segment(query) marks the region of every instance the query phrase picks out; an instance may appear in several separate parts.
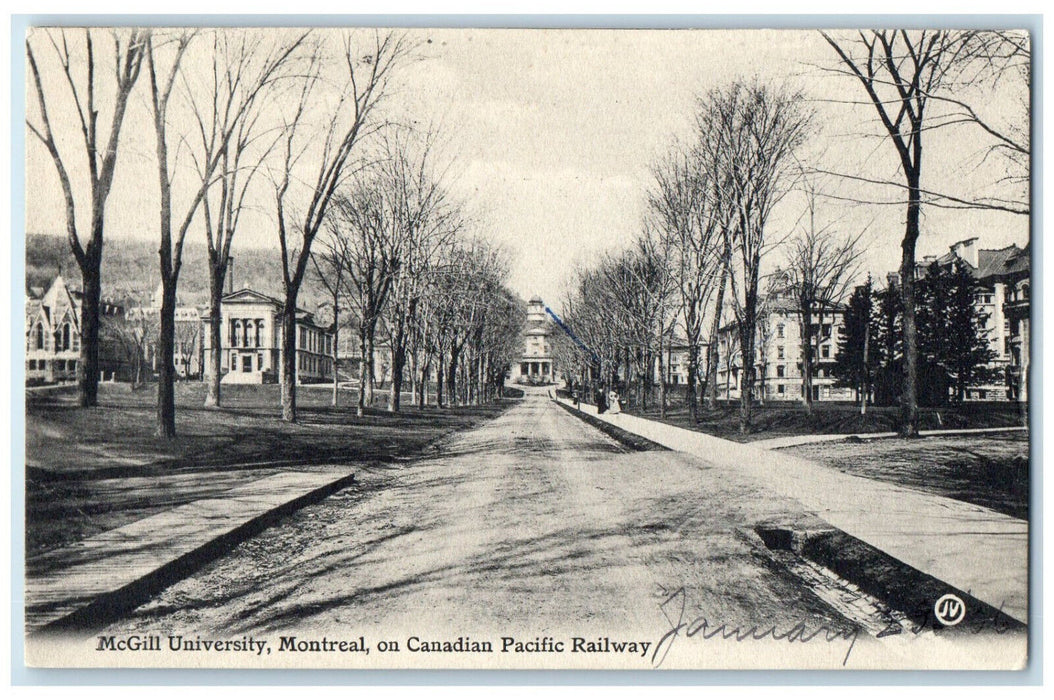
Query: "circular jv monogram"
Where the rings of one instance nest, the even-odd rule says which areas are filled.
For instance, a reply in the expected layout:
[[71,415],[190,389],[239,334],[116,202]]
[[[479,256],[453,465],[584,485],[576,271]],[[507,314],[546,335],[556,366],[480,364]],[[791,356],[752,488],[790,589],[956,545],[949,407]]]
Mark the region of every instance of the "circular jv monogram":
[[938,599],[934,607],[934,611],[937,621],[946,626],[954,626],[960,623],[965,617],[966,609],[964,601],[954,594],[945,594]]

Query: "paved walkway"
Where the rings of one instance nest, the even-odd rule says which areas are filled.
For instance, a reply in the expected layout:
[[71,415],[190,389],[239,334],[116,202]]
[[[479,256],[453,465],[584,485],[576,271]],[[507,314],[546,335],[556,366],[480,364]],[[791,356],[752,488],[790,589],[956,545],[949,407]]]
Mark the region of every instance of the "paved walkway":
[[72,622],[67,616],[77,614],[75,625],[121,607],[136,598],[180,577],[195,559],[207,557],[213,548],[230,544],[243,533],[275,516],[322,497],[350,483],[355,475],[346,469],[339,472],[285,471],[230,490],[218,497],[199,500],[94,536],[70,546],[51,551],[27,561],[26,590],[26,629],[32,631],[57,622],[61,625]]
[[[797,499],[801,504],[837,528],[881,550],[900,561],[968,593],[1020,621],[1027,624],[1028,600],[1028,522],[981,507],[952,499],[844,473],[793,456],[758,447],[758,443],[744,444],[622,413],[617,415],[603,414],[596,417],[665,446],[746,473],[780,493]],[[596,407],[582,403],[580,410],[596,415]]]
[[[750,444],[766,449],[779,449],[809,444],[840,441],[852,438],[863,440],[869,440],[899,437],[897,432],[883,432],[881,433],[830,434],[820,434],[787,436],[754,441]],[[966,435],[973,434],[991,434],[1021,432],[1027,432],[1028,428],[1023,426],[1012,427],[926,430],[919,431],[920,436],[926,437]]]

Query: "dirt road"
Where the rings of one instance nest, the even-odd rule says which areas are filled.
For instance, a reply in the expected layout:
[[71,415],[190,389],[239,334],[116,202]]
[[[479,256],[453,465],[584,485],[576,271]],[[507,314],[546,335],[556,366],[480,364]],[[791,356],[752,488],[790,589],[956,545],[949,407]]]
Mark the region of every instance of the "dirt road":
[[[761,521],[808,518],[795,502],[784,500],[730,472],[683,454],[665,451],[631,452],[539,394],[531,394],[497,419],[445,441],[432,457],[363,472],[357,485],[300,512],[234,549],[229,555],[170,588],[107,633],[203,634],[226,638],[250,634],[276,639],[292,630],[305,639],[332,636],[398,641],[405,653],[407,638],[488,640],[584,637],[648,641],[655,646],[676,623],[705,616],[710,625],[820,628],[847,629],[852,626],[779,565],[752,530]],[[824,664],[843,658],[847,642],[824,643],[822,635],[812,650]],[[538,655],[502,658],[487,665],[524,666],[554,664]],[[556,665],[617,665],[622,662],[564,656]],[[428,665],[459,665],[473,662],[435,654]],[[623,663],[635,668],[653,666],[653,651]],[[718,641],[696,644],[694,656],[711,653]],[[783,665],[746,658],[746,665]],[[689,641],[682,635],[676,641],[687,650]],[[333,664],[313,657],[310,663]]]

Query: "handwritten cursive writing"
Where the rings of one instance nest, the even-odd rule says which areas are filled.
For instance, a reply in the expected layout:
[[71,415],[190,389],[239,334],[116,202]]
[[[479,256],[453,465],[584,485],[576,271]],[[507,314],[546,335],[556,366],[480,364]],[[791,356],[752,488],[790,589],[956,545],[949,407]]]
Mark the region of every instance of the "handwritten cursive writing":
[[696,637],[707,640],[717,637],[737,642],[754,641],[769,638],[773,640],[805,644],[817,640],[829,643],[844,641],[849,643],[842,663],[846,664],[859,636],[859,628],[836,629],[826,625],[821,625],[811,629],[805,621],[799,621],[780,632],[775,625],[763,629],[756,625],[745,629],[738,626],[730,628],[727,623],[714,624],[702,615],[686,622],[687,595],[683,587],[675,591],[660,603],[660,609],[670,626],[657,643],[652,654],[653,667],[660,667],[675,642],[682,634],[686,639]]

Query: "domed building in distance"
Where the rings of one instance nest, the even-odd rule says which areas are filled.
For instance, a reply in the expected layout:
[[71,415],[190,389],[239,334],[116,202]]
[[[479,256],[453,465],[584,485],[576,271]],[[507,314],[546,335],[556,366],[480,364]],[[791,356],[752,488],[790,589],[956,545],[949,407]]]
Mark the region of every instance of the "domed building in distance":
[[546,312],[543,300],[534,296],[528,303],[526,322],[522,334],[523,348],[521,357],[512,365],[510,378],[514,383],[527,384],[553,384],[556,376],[552,352],[552,335],[555,329],[554,325]]

